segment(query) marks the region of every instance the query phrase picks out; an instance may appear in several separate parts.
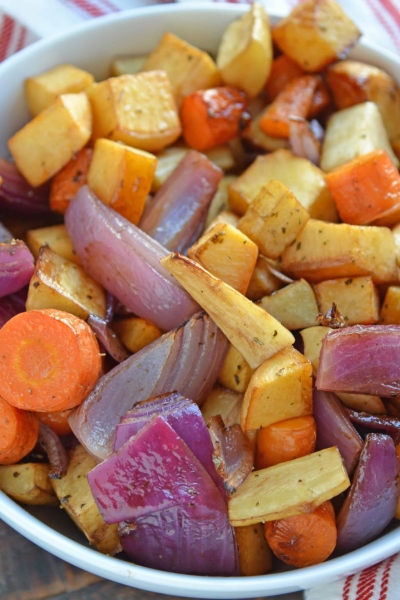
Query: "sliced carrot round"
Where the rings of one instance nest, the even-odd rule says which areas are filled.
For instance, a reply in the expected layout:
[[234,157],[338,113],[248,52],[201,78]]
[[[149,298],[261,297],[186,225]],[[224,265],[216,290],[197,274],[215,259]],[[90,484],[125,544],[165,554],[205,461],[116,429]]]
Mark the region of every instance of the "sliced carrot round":
[[273,553],[281,560],[287,564],[300,568],[320,563],[328,558],[336,546],[337,532],[334,510],[331,501],[327,501],[318,506],[312,513],[297,515],[265,523],[264,528],[267,541]]
[[68,419],[69,413],[70,415],[72,409],[68,409],[66,410],[50,412],[37,412],[36,415],[43,423],[49,427],[56,433],[61,436],[70,434],[72,431]]
[[39,420],[30,412],[21,410],[10,405],[0,396],[0,464],[13,464],[17,463],[33,449],[37,442],[39,433]]
[[314,418],[311,416],[302,416],[280,421],[260,429],[257,438],[256,467],[260,469],[268,467],[297,458],[301,457],[314,452],[316,441],[316,427]]
[[5,400],[13,406],[27,410],[46,412],[70,409],[80,404],[94,387],[101,373],[101,358],[96,337],[85,321],[69,313],[53,309],[42,309],[18,314],[6,323],[0,331],[0,389]]

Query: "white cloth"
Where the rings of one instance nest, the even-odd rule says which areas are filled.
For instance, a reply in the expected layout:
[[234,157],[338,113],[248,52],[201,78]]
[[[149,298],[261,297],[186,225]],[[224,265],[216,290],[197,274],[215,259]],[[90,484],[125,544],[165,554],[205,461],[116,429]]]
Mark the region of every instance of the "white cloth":
[[[139,6],[162,3],[162,0],[0,0],[0,62],[27,45],[42,37],[57,33],[84,20]],[[400,600],[400,555],[396,555],[355,575],[304,592],[304,600]],[[338,0],[349,16],[354,20],[366,39],[395,53],[400,54],[400,0]],[[267,10],[283,14],[288,12],[297,4],[299,0],[264,0]],[[191,2],[194,0],[177,0],[184,2]],[[201,0],[213,2],[225,0]]]

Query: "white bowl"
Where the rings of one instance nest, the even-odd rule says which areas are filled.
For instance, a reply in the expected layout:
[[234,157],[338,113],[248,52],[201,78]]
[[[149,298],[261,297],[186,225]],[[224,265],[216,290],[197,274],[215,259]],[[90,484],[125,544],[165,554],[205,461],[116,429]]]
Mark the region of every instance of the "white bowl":
[[[24,101],[22,84],[25,78],[62,62],[70,62],[89,70],[98,78],[107,77],[111,56],[125,53],[145,53],[151,50],[164,31],[171,31],[207,51],[215,51],[222,33],[228,24],[247,10],[247,6],[224,4],[179,4],[137,9],[86,22],[70,31],[34,44],[0,65],[0,113],[2,120],[0,131],[0,156],[8,156],[6,140],[27,121],[28,115]],[[154,592],[197,598],[246,598],[272,596],[304,589],[340,578],[374,564],[400,550],[400,527],[395,528],[372,543],[343,557],[332,559],[313,567],[256,577],[234,578],[188,576],[153,570],[103,555],[89,547],[83,536],[61,510],[40,507],[26,510],[0,492],[0,518],[31,541],[67,562],[108,579],[130,586]],[[400,81],[398,57],[370,45],[361,43],[352,53],[352,57],[383,67]]]

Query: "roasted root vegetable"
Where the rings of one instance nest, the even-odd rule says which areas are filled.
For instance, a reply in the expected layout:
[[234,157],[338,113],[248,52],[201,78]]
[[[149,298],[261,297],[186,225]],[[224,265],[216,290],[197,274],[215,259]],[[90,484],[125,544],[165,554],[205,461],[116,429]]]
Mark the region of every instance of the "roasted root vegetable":
[[36,463],[28,462],[28,463],[4,465],[0,466],[0,489],[16,501],[28,505],[57,506],[59,503],[51,485],[49,477],[49,465],[46,463]]
[[261,427],[258,433],[257,438],[256,469],[262,469],[268,467],[313,453],[315,449],[316,439],[316,424],[312,415],[291,418],[273,423],[265,427]]
[[308,514],[297,515],[278,520],[265,523],[265,533],[268,544],[274,554],[281,560],[287,564],[300,568],[318,564],[327,559],[335,548],[337,537],[335,514],[332,503],[328,500],[320,505]]
[[65,410],[81,403],[97,382],[101,371],[101,359],[97,341],[90,327],[81,319],[63,311],[51,309],[29,311],[15,316],[0,329],[0,344],[3,349],[0,360],[0,384],[3,398],[17,408],[38,411]]
[[0,420],[1,435],[0,442],[0,464],[6,465],[18,463],[24,457],[33,449],[37,442],[39,433],[39,422],[36,416],[31,413],[12,406],[5,399],[0,396],[1,415]]
[[204,90],[200,90],[186,96],[182,103],[180,111],[184,139],[188,146],[201,152],[227,142],[236,137],[246,126],[249,116],[246,110],[247,106],[247,98],[243,91],[233,87],[226,86]]

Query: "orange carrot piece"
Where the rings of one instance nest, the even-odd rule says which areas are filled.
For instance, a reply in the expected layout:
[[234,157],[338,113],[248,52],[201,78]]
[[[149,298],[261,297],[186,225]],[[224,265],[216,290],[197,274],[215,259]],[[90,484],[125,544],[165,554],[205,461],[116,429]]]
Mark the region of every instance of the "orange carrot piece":
[[266,109],[259,123],[261,129],[265,134],[275,138],[289,138],[290,117],[296,117],[307,118],[318,81],[318,76],[305,75],[296,78],[289,82],[270,105]]
[[8,321],[0,330],[0,387],[4,399],[12,405],[21,409],[44,412],[67,410],[80,404],[94,387],[100,375],[102,364],[97,339],[88,324],[80,318],[63,311],[52,309],[43,309],[20,313]]
[[52,211],[64,214],[70,202],[77,192],[87,181],[87,174],[90,164],[93,152],[92,148],[82,148],[72,160],[68,163],[53,177],[51,185],[49,201],[50,207]]
[[10,405],[0,396],[0,464],[13,464],[17,463],[33,449],[37,442],[39,433],[39,422],[35,415],[27,411],[21,410]]
[[272,64],[271,70],[265,87],[266,96],[268,101],[272,102],[288,83],[294,79],[303,75],[304,71],[297,63],[287,56],[283,54],[275,59]]
[[301,416],[277,422],[265,427],[259,429],[257,439],[256,464],[256,469],[261,469],[307,455],[315,451],[316,439],[316,427],[314,418],[311,416]]
[[61,436],[70,434],[72,431],[68,419],[69,414],[71,413],[72,409],[59,411],[49,412],[37,412],[35,413],[39,420],[52,429],[56,433]]
[[301,568],[321,563],[328,558],[336,546],[337,530],[334,510],[332,504],[329,500],[323,503],[312,512],[265,523],[264,527],[267,541],[273,553],[284,562],[295,567]]
[[247,124],[250,118],[247,112],[247,99],[244,92],[234,87],[228,86],[197,91],[185,97],[182,104],[180,113],[184,139],[191,148],[200,151],[204,151],[218,145],[223,144],[236,137]]
[[400,205],[400,173],[385,150],[377,150],[365,155],[355,158],[332,171],[325,176],[328,187],[335,202],[342,221],[349,224],[362,225],[369,223],[377,218],[381,218],[389,211]]

